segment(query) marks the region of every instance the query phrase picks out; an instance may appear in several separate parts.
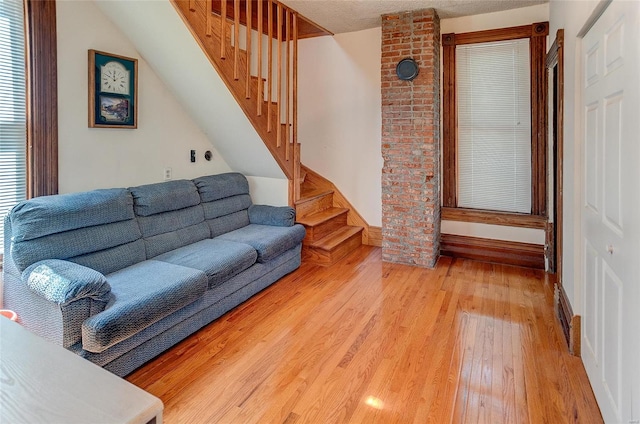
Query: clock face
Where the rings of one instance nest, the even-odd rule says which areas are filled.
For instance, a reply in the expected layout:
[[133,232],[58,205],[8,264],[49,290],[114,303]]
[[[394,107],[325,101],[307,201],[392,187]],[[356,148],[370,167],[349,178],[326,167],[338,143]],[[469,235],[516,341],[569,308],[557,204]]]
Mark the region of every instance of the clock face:
[[120,63],[115,61],[111,61],[100,67],[100,90],[103,92],[127,95],[129,95],[130,81],[130,72]]

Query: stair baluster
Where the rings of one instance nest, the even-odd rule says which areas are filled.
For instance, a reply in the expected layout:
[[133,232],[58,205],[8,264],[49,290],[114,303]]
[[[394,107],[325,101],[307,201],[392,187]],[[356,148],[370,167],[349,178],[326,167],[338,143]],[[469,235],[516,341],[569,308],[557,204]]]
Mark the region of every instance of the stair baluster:
[[[226,0],[220,0],[221,6],[220,18],[221,26],[221,33],[219,34],[220,40],[220,58],[224,60],[226,56],[225,52],[226,46],[225,40],[226,36],[225,37],[226,31],[226,15],[227,17],[226,7],[227,5]],[[207,14],[209,14],[209,9],[207,9]]]
[[251,72],[251,55],[252,33],[252,22],[251,7],[252,1],[248,0],[250,1],[246,1],[246,20],[247,20],[245,28],[246,34],[246,51],[247,55],[246,66],[246,75],[247,75],[245,87],[246,94],[245,95],[247,99],[251,98],[250,92]]
[[262,112],[264,100],[264,96],[263,92],[264,88],[262,77],[262,56],[263,50],[262,46],[263,24],[263,1],[259,0],[257,6],[257,25],[258,41],[257,64],[257,73],[258,87],[257,91],[258,95],[257,108],[257,115],[262,117]]
[[281,118],[282,94],[282,5],[279,1],[277,4],[277,73],[277,113],[276,112],[277,120],[276,119],[277,126],[276,131],[277,133],[276,138],[277,142],[276,147],[281,148],[281,135],[282,131]]
[[[297,142],[297,47],[299,22],[297,13],[276,0],[261,0],[255,4],[250,0],[170,0],[191,28],[192,32],[259,134],[285,174],[296,185],[291,200],[292,205],[299,196],[299,152]],[[257,29],[258,37],[254,41],[252,32]],[[241,40],[241,36],[245,36],[246,42]],[[267,52],[263,45],[267,42]]]
[[233,76],[234,80],[239,80],[239,66],[240,44],[239,40],[240,28],[240,0],[234,0],[234,55],[233,72]]
[[285,12],[286,33],[285,42],[286,47],[285,51],[286,57],[286,86],[285,127],[285,157],[287,161],[290,160],[290,132],[289,128],[290,120],[290,68],[291,64],[290,47],[290,36],[291,32],[290,23],[290,12],[287,8]]
[[[298,221],[307,226],[308,236],[303,245],[303,259],[324,265],[331,265],[368,239],[368,226],[332,183],[307,168],[301,170],[297,126],[298,122],[297,73],[299,27],[300,23],[298,14],[276,0],[259,0],[257,6],[257,79],[251,75],[253,18],[251,0],[170,0],[184,18],[209,59],[290,181],[289,203],[297,209]],[[240,49],[240,25],[245,25],[246,49]],[[263,65],[267,65],[266,113],[262,113],[265,102]],[[263,63],[263,41],[267,42],[267,64]],[[263,7],[267,7],[266,20]],[[219,15],[220,20],[214,19],[214,15]],[[277,49],[274,57],[274,42]],[[301,178],[301,172],[305,174],[306,178]],[[233,57],[233,61],[224,59]]]

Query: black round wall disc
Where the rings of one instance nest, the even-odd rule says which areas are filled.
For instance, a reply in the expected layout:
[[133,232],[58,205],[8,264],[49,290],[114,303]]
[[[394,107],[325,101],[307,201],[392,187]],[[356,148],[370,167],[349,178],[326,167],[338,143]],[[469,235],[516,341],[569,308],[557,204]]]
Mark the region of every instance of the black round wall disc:
[[396,67],[396,72],[399,79],[404,80],[410,81],[417,77],[419,71],[418,66],[415,60],[411,58],[405,58],[398,63]]

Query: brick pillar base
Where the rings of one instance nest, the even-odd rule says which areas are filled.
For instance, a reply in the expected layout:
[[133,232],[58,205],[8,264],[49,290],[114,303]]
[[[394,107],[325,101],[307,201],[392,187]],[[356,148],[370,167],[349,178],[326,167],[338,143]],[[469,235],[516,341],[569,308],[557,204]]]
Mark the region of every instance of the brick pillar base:
[[[382,16],[382,61],[381,65],[382,115],[382,154],[384,161],[382,176],[382,256],[385,261],[428,267],[434,266],[439,254],[440,218],[439,168],[440,124],[440,94],[439,49],[440,29],[439,18],[433,8],[405,13]],[[400,81],[396,74],[396,64],[407,56],[413,58],[419,64],[419,75],[412,81]]]

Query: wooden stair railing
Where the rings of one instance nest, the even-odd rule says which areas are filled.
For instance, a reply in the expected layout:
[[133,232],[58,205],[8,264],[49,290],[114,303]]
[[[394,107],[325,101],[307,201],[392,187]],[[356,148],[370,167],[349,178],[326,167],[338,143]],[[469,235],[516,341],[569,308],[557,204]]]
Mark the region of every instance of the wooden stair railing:
[[[316,25],[290,8],[276,0],[170,0],[175,8],[239,104],[289,181],[289,203],[293,206],[300,197],[300,158],[297,127],[297,69],[299,30],[303,28],[306,36],[330,35],[331,33]],[[263,43],[267,44],[267,55],[263,50]],[[267,79],[263,78],[264,67],[267,71]]]
[[[301,178],[300,151],[297,127],[297,81],[298,40],[303,37],[331,34],[276,0],[171,0],[173,5],[240,106],[289,180],[289,204],[296,207],[298,223],[305,225],[307,232],[303,245],[303,260],[323,265],[332,265],[369,239],[369,227],[333,184],[308,168],[304,168],[305,178]],[[255,70],[251,62],[256,58]],[[267,78],[262,78],[265,67]],[[267,46],[265,54],[263,45],[265,41]]]

